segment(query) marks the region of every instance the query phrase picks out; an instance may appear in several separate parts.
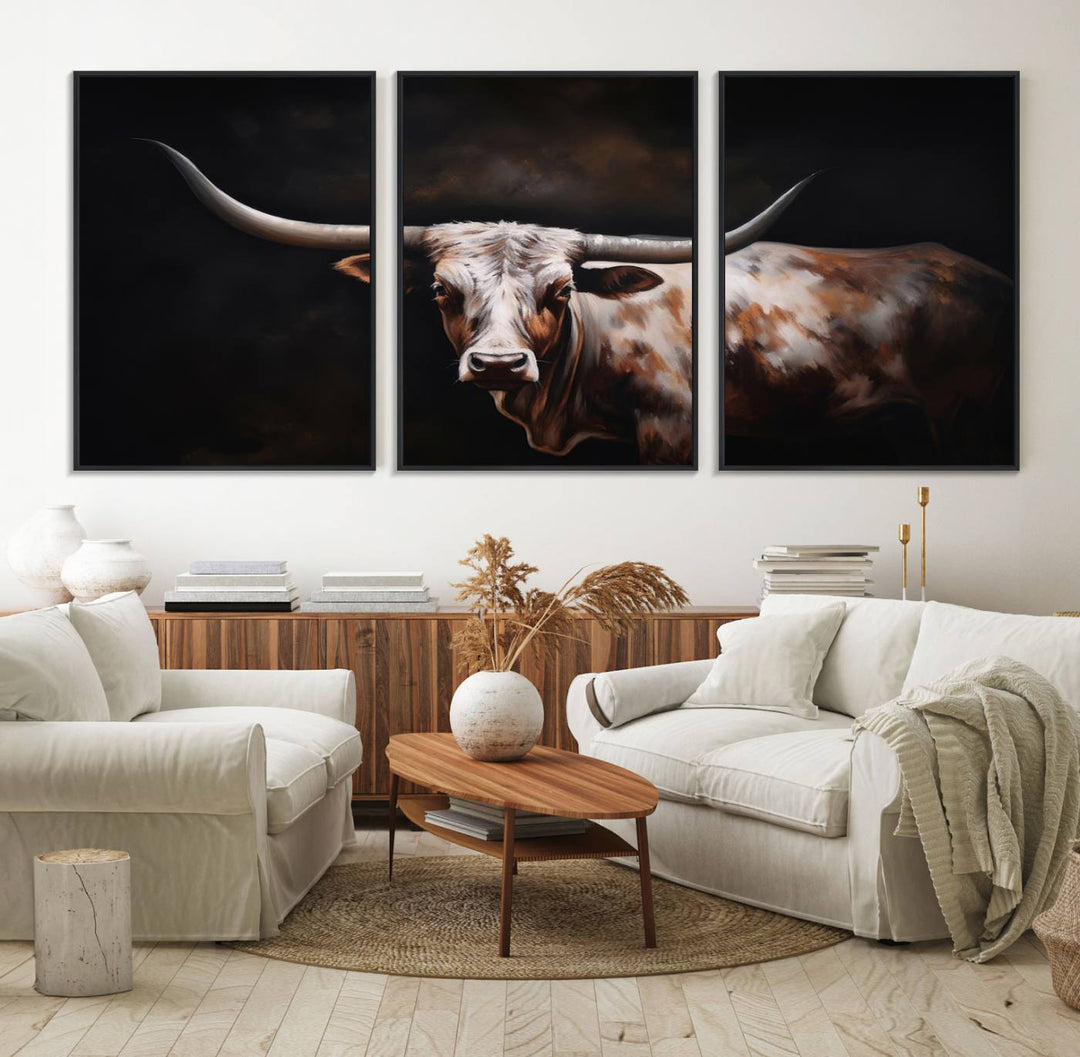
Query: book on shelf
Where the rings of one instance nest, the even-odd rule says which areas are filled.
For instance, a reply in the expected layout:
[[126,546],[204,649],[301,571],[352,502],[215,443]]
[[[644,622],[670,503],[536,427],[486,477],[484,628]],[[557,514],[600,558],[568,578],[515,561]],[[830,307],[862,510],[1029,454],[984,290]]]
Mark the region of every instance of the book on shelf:
[[[450,808],[437,810],[430,810],[425,813],[425,819],[429,824],[483,840],[503,840],[504,820],[489,819]],[[535,820],[528,824],[518,824],[515,820],[514,835],[515,840],[533,837],[578,835],[587,831],[589,824],[587,820],[549,817]]]
[[861,544],[838,544],[834,545],[816,544],[805,544],[803,545],[775,545],[766,547],[762,554],[766,556],[789,556],[793,557],[806,556],[863,556],[880,550],[880,546]]
[[289,602],[298,600],[300,591],[294,586],[283,588],[268,588],[253,590],[244,590],[223,588],[217,589],[190,590],[184,589],[165,592],[165,602],[253,602]]
[[853,571],[871,568],[873,564],[871,560],[863,558],[853,558],[832,562],[820,560],[808,560],[765,558],[758,558],[753,561],[753,567],[763,570],[818,572],[837,574],[849,569]]
[[425,602],[330,602],[308,601],[300,605],[301,612],[318,613],[400,613],[435,612],[438,606],[438,600],[433,598]]
[[420,603],[429,601],[429,589],[425,587],[420,589],[408,588],[380,588],[376,589],[360,588],[325,588],[313,591],[310,597],[311,602],[350,602],[373,603]]
[[176,576],[175,583],[176,590],[214,590],[228,588],[247,590],[288,587],[294,587],[290,573],[270,574],[203,574],[181,573]]
[[189,573],[199,575],[259,575],[282,574],[286,572],[287,562],[283,560],[201,560],[190,563]]
[[287,613],[296,610],[300,604],[298,600],[277,602],[197,601],[166,601],[164,605],[165,612],[233,613]]
[[364,588],[408,588],[419,589],[423,587],[423,572],[359,572],[339,571],[325,573],[322,578],[322,587],[326,589],[347,587]]

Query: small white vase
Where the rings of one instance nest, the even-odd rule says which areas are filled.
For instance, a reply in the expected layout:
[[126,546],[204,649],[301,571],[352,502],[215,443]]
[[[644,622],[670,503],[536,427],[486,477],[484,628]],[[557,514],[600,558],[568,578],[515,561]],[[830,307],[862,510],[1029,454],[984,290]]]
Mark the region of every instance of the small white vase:
[[511,761],[525,756],[537,742],[543,727],[544,715],[543,702],[537,689],[528,679],[516,672],[481,671],[470,676],[459,685],[452,698],[449,715],[451,729],[463,752],[476,759],[486,761]]
[[110,593],[134,590],[140,595],[151,579],[150,567],[143,555],[134,550],[129,539],[87,540],[82,541],[82,546],[64,562],[61,574],[63,583],[76,601],[87,602]]
[[8,563],[19,580],[38,595],[43,604],[52,605],[70,601],[72,596],[62,583],[61,572],[65,560],[79,549],[86,532],[74,516],[74,505],[52,505],[42,507],[10,537],[7,550]]

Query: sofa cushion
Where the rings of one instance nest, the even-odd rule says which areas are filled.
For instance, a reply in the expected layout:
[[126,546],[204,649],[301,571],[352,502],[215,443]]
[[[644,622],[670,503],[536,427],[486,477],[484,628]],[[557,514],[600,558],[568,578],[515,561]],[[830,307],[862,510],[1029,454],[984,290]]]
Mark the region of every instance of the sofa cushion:
[[926,608],[911,664],[903,688],[904,692],[937,680],[966,662],[1000,654],[1027,665],[1048,679],[1072,707],[1080,712],[1080,619],[1046,616],[1017,615],[984,611],[930,601]]
[[854,717],[895,697],[901,692],[915,649],[924,608],[924,603],[887,599],[805,595],[769,595],[762,601],[762,615],[802,612],[842,602],[846,611],[839,629],[826,655],[812,696],[817,706]]
[[721,650],[704,682],[686,699],[685,706],[766,709],[812,718],[818,714],[812,698],[813,690],[829,647],[846,612],[840,603],[810,612],[765,616],[730,622],[721,626],[717,633]]
[[67,720],[106,721],[110,718],[108,702],[102,684],[86,646],[66,616],[56,608],[52,607],[0,618],[0,718],[51,721]]
[[325,788],[331,788],[358,768],[362,761],[362,745],[359,733],[352,727],[338,720],[315,713],[285,708],[250,706],[218,706],[212,707],[167,710],[138,717],[137,722],[224,723],[248,722],[261,724],[267,738],[290,742],[314,752],[325,762]]
[[848,724],[842,727],[783,733],[748,739],[721,747],[703,756],[699,763],[701,791],[706,802],[725,811],[830,838],[845,836],[847,829],[851,752],[853,744]]
[[326,795],[325,763],[321,756],[312,750],[285,740],[266,737],[266,780],[267,832],[274,834],[286,829],[306,811]]
[[639,774],[651,781],[664,799],[693,803],[706,803],[701,764],[718,749],[738,742],[791,732],[819,731],[824,728],[850,731],[851,718],[822,710],[816,719],[809,719],[780,712],[744,709],[683,709],[647,716],[625,726],[598,731],[588,747],[591,755]]
[[606,727],[619,726],[646,715],[680,706],[696,690],[712,668],[712,661],[704,660],[656,665],[598,674],[593,678],[586,691],[590,709],[597,721]]
[[125,722],[144,712],[158,711],[161,701],[161,679],[158,644],[146,610],[136,593],[130,592],[109,595],[88,603],[72,602],[68,608],[68,617],[86,646],[103,685],[112,720]]

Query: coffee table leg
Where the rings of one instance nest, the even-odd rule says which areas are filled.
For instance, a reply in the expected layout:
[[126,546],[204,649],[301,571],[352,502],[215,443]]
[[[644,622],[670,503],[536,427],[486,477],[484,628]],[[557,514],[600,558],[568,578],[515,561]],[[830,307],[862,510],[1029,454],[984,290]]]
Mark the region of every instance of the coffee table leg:
[[389,854],[388,863],[388,882],[392,883],[397,805],[399,778],[397,774],[392,772],[390,778],[388,833]]
[[512,903],[513,875],[515,866],[514,849],[515,810],[507,807],[504,812],[504,828],[500,907],[499,957],[508,957],[510,952],[510,934]]
[[654,909],[646,817],[640,817],[636,819],[640,883],[646,948],[656,948]]

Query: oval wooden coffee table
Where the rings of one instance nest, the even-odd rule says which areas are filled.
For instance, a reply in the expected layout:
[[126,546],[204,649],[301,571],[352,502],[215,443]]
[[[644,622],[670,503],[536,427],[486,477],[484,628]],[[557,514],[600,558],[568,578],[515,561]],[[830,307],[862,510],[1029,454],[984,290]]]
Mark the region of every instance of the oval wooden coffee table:
[[[518,861],[638,856],[646,948],[656,946],[655,928],[646,818],[657,807],[657,788],[639,775],[599,760],[566,751],[537,746],[523,759],[511,762],[480,762],[466,755],[449,733],[414,733],[391,736],[386,752],[391,774],[389,812],[389,872],[392,881],[394,840],[400,777],[443,794],[401,797],[400,807],[410,822],[448,841],[502,859],[499,944],[499,956],[509,957],[513,878]],[[427,823],[425,812],[448,807],[447,794],[505,809],[503,842],[482,840]],[[530,838],[514,841],[514,818],[518,810],[576,818],[599,819],[636,818],[638,848],[602,826],[594,825],[580,835]]]

